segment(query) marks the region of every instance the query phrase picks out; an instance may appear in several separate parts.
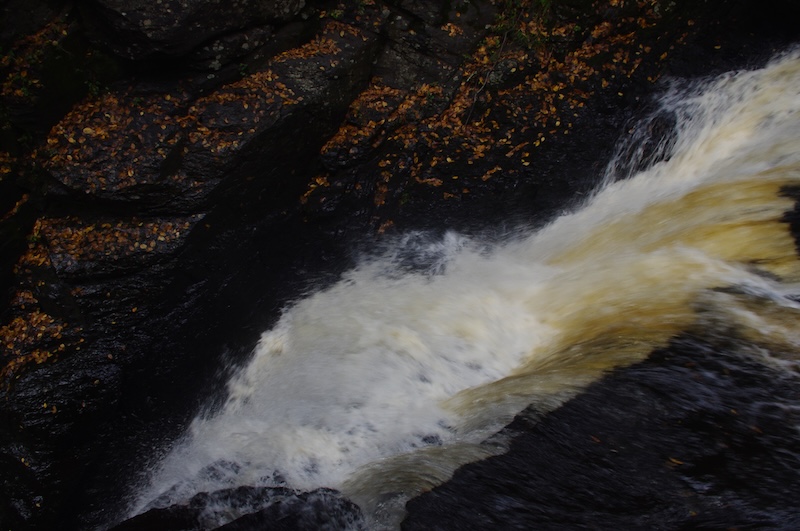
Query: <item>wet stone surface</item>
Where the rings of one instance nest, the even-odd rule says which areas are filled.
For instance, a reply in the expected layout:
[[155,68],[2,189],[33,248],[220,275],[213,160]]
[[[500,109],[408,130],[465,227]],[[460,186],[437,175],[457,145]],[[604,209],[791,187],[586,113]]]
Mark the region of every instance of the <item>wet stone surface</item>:
[[[309,531],[324,530],[333,531],[347,529],[355,531],[365,529],[360,511],[357,507],[334,491],[327,489],[319,489],[311,492],[297,493],[287,488],[265,488],[241,487],[208,494],[204,493],[196,495],[186,505],[150,510],[111,529],[115,531],[132,531],[158,529],[165,531],[186,531],[194,529],[216,529],[228,531],[245,531],[268,528],[278,530],[305,530]],[[223,521],[224,525],[216,525]]]
[[675,339],[668,348],[653,353],[649,360],[611,375],[538,422],[534,412],[523,413],[505,431],[514,438],[508,454],[462,467],[449,482],[411,501],[402,529],[556,529],[571,528],[632,529],[793,529],[800,523],[800,511],[795,494],[800,486],[800,440],[798,436],[800,389],[797,376],[765,366],[733,348],[736,343],[688,335]]
[[287,0],[265,1],[236,0],[225,4],[211,0],[190,1],[182,0],[167,0],[154,2],[140,1],[102,0],[82,7],[82,13],[93,36],[100,46],[109,48],[125,58],[139,60],[156,55],[182,56],[214,37],[268,22],[277,23],[291,19],[305,6],[305,0]]

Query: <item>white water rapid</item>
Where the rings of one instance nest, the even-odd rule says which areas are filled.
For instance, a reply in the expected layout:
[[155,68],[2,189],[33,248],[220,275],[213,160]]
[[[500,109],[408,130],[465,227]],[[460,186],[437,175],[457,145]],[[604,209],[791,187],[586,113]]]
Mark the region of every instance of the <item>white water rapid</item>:
[[[636,362],[680,331],[721,321],[754,341],[781,342],[784,352],[798,352],[800,306],[793,299],[799,272],[795,242],[783,217],[795,206],[784,190],[800,184],[800,54],[793,51],[760,70],[736,73],[664,95],[660,105],[677,117],[677,134],[668,158],[627,179],[609,178],[584,206],[537,231],[491,246],[454,234],[418,245],[417,252],[436,256],[428,271],[402,269],[391,256],[366,262],[335,284],[289,306],[273,329],[264,333],[250,362],[230,381],[227,402],[211,415],[198,417],[161,463],[134,504],[132,513],[185,501],[195,493],[242,485],[260,486],[283,485],[299,490],[332,487],[359,504],[374,527],[396,526],[405,499],[448,478],[459,465],[503,450],[503,441],[492,436],[530,403],[544,412],[553,409],[611,368]],[[797,357],[764,361],[797,369]]]

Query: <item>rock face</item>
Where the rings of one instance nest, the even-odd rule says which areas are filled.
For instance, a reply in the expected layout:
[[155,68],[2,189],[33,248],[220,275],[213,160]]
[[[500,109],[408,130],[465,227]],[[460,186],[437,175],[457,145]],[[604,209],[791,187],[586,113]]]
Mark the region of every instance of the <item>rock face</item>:
[[132,1],[116,0],[87,0],[81,3],[82,14],[99,45],[111,49],[115,54],[128,59],[139,60],[154,56],[182,57],[205,43],[214,42],[221,53],[232,45],[246,49],[259,46],[261,41],[255,35],[240,42],[226,42],[220,38],[228,34],[268,24],[282,23],[292,19],[306,5],[304,0],[269,1],[265,0],[236,0],[229,2],[221,2],[214,0],[159,0],[154,2],[141,0]]
[[410,502],[403,529],[562,529],[566,528],[639,529],[724,529],[728,528],[793,529],[800,523],[795,493],[800,486],[800,478],[795,472],[800,442],[793,432],[800,418],[792,409],[777,406],[775,400],[797,405],[800,398],[795,381],[784,374],[736,354],[735,349],[721,341],[714,343],[688,334],[675,339],[669,347],[654,353],[648,361],[610,376],[538,423],[530,412],[520,415],[507,430],[518,435],[509,453],[461,468],[450,482]]
[[400,229],[449,226],[462,229],[512,219],[541,224],[590,187],[616,141],[616,132],[644,103],[655,82],[664,74],[701,75],[762,59],[796,37],[797,5],[781,1],[767,9],[753,1],[684,2],[597,0],[538,2],[368,0],[352,3],[248,0],[221,2],[85,0],[77,3],[41,2],[28,13],[28,2],[3,3],[0,132],[0,281],[2,288],[0,375],[0,524],[16,529],[87,528],[115,522],[127,488],[156,447],[178,434],[199,405],[221,388],[224,351],[232,363],[241,359],[284,302],[304,288],[303,278],[336,273],[348,264],[349,244]]
[[[113,92],[75,106],[51,131],[47,141],[49,158],[44,163],[45,168],[67,192],[107,203],[123,203],[153,212],[195,211],[205,208],[204,203],[224,178],[230,187],[239,178],[257,179],[263,188],[274,188],[268,177],[279,169],[275,166],[264,169],[263,160],[286,161],[311,155],[303,153],[330,135],[335,116],[341,115],[357,88],[367,82],[370,66],[375,54],[375,36],[331,20],[320,32],[315,40],[272,58],[262,70],[201,96],[188,90],[144,90],[137,86],[120,92]],[[284,132],[304,128],[306,143],[294,142]]]
[[336,531],[345,529],[358,530],[365,529],[360,512],[357,506],[328,489],[318,489],[312,492],[296,493],[286,488],[265,488],[241,487],[208,494],[197,494],[185,505],[150,510],[115,527],[111,531],[146,531],[154,529],[165,531],[184,531],[216,528],[228,531],[243,531],[268,528],[278,530]]

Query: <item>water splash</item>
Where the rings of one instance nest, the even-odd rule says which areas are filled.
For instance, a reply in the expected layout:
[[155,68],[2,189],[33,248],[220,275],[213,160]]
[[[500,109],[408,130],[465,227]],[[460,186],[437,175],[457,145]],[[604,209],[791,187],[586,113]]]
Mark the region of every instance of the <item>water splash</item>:
[[783,217],[795,207],[785,190],[800,185],[800,55],[795,51],[758,70],[727,75],[705,85],[666,94],[661,111],[675,113],[676,132],[650,167],[621,181],[612,175],[584,206],[535,233],[492,246],[450,233],[437,242],[415,235],[383,259],[367,261],[332,286],[295,303],[260,340],[251,361],[230,381],[228,402],[212,416],[196,418],[186,435],[164,460],[133,508],[133,513],[186,500],[196,493],[243,485],[338,489],[358,503],[376,527],[396,525],[405,498],[447,479],[457,466],[503,450],[503,440],[491,437],[528,404],[550,411],[611,368],[636,362],[677,333],[692,326],[726,326],[763,344],[780,344],[783,355],[768,361],[796,371],[799,336],[794,327],[800,308],[792,297],[800,276],[794,240]]

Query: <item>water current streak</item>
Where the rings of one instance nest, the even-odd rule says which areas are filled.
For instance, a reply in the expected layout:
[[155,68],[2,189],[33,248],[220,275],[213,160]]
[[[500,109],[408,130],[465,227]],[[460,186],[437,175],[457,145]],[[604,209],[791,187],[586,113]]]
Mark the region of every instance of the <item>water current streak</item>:
[[228,402],[213,415],[197,418],[182,441],[176,443],[134,505],[133,512],[185,501],[196,493],[243,485],[338,489],[360,505],[373,525],[396,525],[404,499],[447,479],[457,466],[503,450],[503,441],[491,437],[529,403],[546,413],[610,369],[639,361],[674,335],[692,327],[730,329],[755,342],[780,346],[781,357],[764,361],[796,371],[800,306],[793,299],[800,274],[795,243],[784,217],[795,205],[785,191],[800,184],[800,55],[791,52],[759,71],[737,73],[664,96],[661,111],[675,116],[676,130],[664,159],[626,179],[609,178],[585,205],[537,232],[516,237],[489,250],[482,243],[452,234],[438,242],[414,240],[422,256],[432,256],[428,268],[398,268],[390,258],[367,261],[333,285],[291,305],[273,329],[264,333],[250,362],[230,381]]

